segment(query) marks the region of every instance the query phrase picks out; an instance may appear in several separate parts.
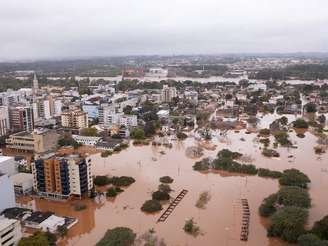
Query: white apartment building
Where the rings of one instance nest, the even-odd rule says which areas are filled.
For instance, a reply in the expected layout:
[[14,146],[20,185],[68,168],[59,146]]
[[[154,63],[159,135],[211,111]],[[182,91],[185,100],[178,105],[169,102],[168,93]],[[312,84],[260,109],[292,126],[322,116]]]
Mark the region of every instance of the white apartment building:
[[0,217],[0,246],[13,246],[18,245],[18,243],[22,236],[21,226],[20,221],[13,219],[9,219],[2,217]]
[[[68,159],[68,164],[70,183],[70,194],[80,196],[86,192],[91,190],[93,187],[93,183],[91,167],[91,161],[90,157],[85,159],[86,164],[86,168],[83,163],[83,166],[85,169],[83,172],[81,168],[80,164],[74,159]],[[86,186],[81,183],[82,182],[86,182]],[[81,190],[83,189],[88,189],[86,190]]]
[[39,99],[32,104],[33,110],[34,121],[40,118],[45,119],[50,119],[51,117],[51,108],[50,101],[48,100],[43,99]]
[[74,110],[72,111],[65,112],[61,114],[61,122],[63,127],[71,128],[76,129],[88,128],[88,115],[87,113],[80,110]]
[[63,104],[61,100],[55,100],[54,103],[54,116],[60,116],[62,112],[62,108]]
[[138,126],[138,122],[137,117],[136,115],[121,115],[121,117],[119,119],[119,126],[123,126],[121,125],[128,127],[134,127]]
[[8,107],[6,106],[0,106],[0,137],[5,136],[7,135],[10,129],[10,125],[9,114]]
[[101,139],[101,137],[91,136],[72,135],[72,137],[76,142],[84,145],[93,146],[97,144]]
[[119,126],[123,125],[127,127],[134,127],[138,124],[136,115],[125,115],[123,112],[117,113],[114,106],[112,105],[108,105],[104,104],[106,105],[101,105],[99,109],[99,124],[103,126],[105,128],[110,128],[115,125]]
[[170,87],[167,85],[163,85],[163,88],[161,92],[161,98],[162,102],[171,102],[174,97],[177,97],[177,92],[175,87]]

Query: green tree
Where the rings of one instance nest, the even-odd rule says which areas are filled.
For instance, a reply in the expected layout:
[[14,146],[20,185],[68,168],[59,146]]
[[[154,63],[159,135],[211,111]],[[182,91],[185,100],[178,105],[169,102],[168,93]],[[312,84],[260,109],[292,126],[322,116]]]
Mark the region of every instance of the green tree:
[[117,227],[115,228],[107,231],[103,238],[95,245],[98,246],[132,246],[134,243],[136,236],[136,235],[131,229],[124,227]]
[[319,237],[323,239],[328,240],[328,215],[322,219],[316,222],[315,223],[312,229],[312,233],[316,234]]
[[304,209],[297,207],[284,207],[276,212],[271,218],[271,225],[268,230],[268,237],[279,237],[284,240],[290,243],[296,243],[299,236],[305,233],[304,225],[307,221],[308,217],[308,211]]
[[86,128],[82,129],[80,134],[83,136],[98,136],[98,130],[96,128],[90,127],[92,128]]
[[23,238],[19,241],[18,246],[46,246],[55,245],[56,238],[55,235],[49,232],[45,232],[37,231],[39,232],[35,232],[32,236],[26,237]]
[[311,204],[311,200],[308,191],[299,187],[295,186],[283,186],[285,187],[281,187],[277,194],[277,202],[282,205],[287,206],[295,206],[305,208],[310,208]]
[[135,128],[131,131],[130,135],[132,139],[134,139],[141,140],[145,138],[145,133],[143,129],[139,128]]
[[308,234],[301,235],[298,239],[298,244],[301,246],[328,246],[328,241],[324,241],[322,240],[317,236],[315,234],[307,233]]
[[307,113],[313,113],[317,112],[316,104],[312,103],[309,103],[305,105],[305,109]]
[[303,188],[307,188],[308,184],[309,183],[311,182],[308,176],[300,171],[296,169],[288,169],[283,171],[283,175],[282,176],[279,180],[280,185],[291,186],[297,186]]

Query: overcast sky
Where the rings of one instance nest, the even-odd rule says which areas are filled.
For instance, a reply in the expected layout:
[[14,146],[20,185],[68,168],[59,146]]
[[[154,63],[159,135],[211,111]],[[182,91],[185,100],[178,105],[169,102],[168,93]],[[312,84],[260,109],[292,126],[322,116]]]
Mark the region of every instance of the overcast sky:
[[184,54],[209,54],[251,52],[328,52],[328,0],[151,0],[0,0],[0,60],[31,59],[95,56],[137,55],[163,54],[167,55]]

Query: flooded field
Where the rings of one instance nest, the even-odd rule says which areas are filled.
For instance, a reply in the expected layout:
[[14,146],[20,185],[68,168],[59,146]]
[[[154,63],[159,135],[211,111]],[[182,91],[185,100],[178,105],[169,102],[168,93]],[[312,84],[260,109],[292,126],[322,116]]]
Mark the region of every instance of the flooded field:
[[[79,219],[79,223],[72,228],[61,244],[66,245],[93,245],[102,238],[107,229],[119,226],[130,227],[139,235],[153,228],[158,236],[164,239],[167,245],[206,245],[210,246],[225,245],[256,245],[279,246],[288,244],[275,240],[271,240],[266,237],[265,221],[258,216],[258,208],[264,198],[278,190],[278,181],[255,176],[235,175],[223,172],[211,173],[201,173],[193,170],[192,167],[197,159],[189,159],[184,152],[188,146],[195,146],[199,143],[191,136],[184,141],[173,141],[172,149],[156,146],[131,146],[118,154],[103,158],[98,153],[92,156],[94,175],[122,175],[135,177],[136,182],[126,189],[113,200],[98,196],[95,200],[86,200],[80,201],[87,205],[87,209],[80,211],[74,211],[73,206],[74,201],[66,202],[57,202],[36,199],[28,202],[33,208],[44,211],[53,211],[60,215],[72,216]],[[312,181],[309,189],[313,205],[310,211],[309,225],[328,214],[328,197],[323,194],[328,188],[328,153],[320,156],[315,154],[313,148],[316,144],[317,138],[307,131],[304,138],[298,138],[294,132],[290,133],[292,141],[299,148],[278,148],[279,158],[267,158],[262,155],[256,134],[248,134],[243,130],[239,132],[229,131],[226,136],[220,136],[219,132],[215,133],[211,142],[217,146],[215,150],[204,150],[203,157],[214,156],[221,148],[227,148],[248,155],[255,165],[281,171],[290,168],[296,168],[306,173]],[[151,193],[157,190],[160,176],[170,175],[174,180],[170,187],[174,190],[170,195],[174,198],[183,189],[189,190],[187,194],[164,223],[156,223],[161,213],[149,215],[141,212],[140,208],[144,201],[151,198]],[[241,212],[240,199],[247,198],[251,209],[249,241],[245,242],[240,242]],[[196,237],[190,236],[183,231],[184,222],[190,218],[194,218],[202,233]],[[200,193],[208,190],[211,198],[204,209],[200,209],[195,206]],[[262,118],[261,127],[267,127],[267,123],[272,121],[272,115]],[[163,208],[168,208],[168,202]],[[295,119],[291,115],[290,120]]]

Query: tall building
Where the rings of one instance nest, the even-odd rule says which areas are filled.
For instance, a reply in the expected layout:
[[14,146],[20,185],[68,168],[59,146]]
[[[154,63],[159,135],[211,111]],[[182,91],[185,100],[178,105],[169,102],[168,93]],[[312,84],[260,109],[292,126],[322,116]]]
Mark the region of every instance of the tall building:
[[38,80],[35,72],[34,75],[32,88],[33,98],[33,102],[35,102],[38,92],[39,89]]
[[85,112],[78,110],[73,110],[71,111],[65,112],[61,114],[61,122],[63,127],[77,129],[87,128],[88,126],[88,114]]
[[117,113],[114,106],[105,104],[99,107],[99,124],[105,128],[110,128],[115,125],[115,126],[119,126],[123,125],[127,127],[134,127],[138,126],[137,115],[125,115],[122,111],[121,113]]
[[27,132],[33,131],[34,125],[33,109],[29,106],[12,106],[14,107],[9,107],[9,117],[11,129],[14,132],[25,131],[29,131]]
[[55,100],[54,103],[54,116],[59,116],[61,115],[62,111],[63,104],[61,100]]
[[33,183],[34,189],[40,196],[51,197],[68,198],[70,196],[81,196],[89,194],[89,193],[93,187],[93,182],[91,170],[91,159],[82,157],[78,155],[67,155],[69,156],[61,157],[55,156],[48,159],[40,159],[35,161],[32,165]]
[[163,85],[163,88],[161,92],[161,98],[162,102],[171,102],[174,97],[178,97],[177,96],[176,88],[174,87],[170,87],[167,85]]
[[10,129],[10,125],[9,116],[8,107],[6,106],[0,106],[0,137],[6,136],[9,133]]
[[45,98],[34,98],[34,100],[32,104],[33,108],[33,112],[34,120],[36,120],[40,118],[43,119],[49,119],[52,117],[54,109],[52,97],[49,97]]
[[4,217],[0,217],[0,245],[3,246],[16,246],[20,240],[22,236],[21,226],[20,221],[19,221],[15,219],[9,219]]

